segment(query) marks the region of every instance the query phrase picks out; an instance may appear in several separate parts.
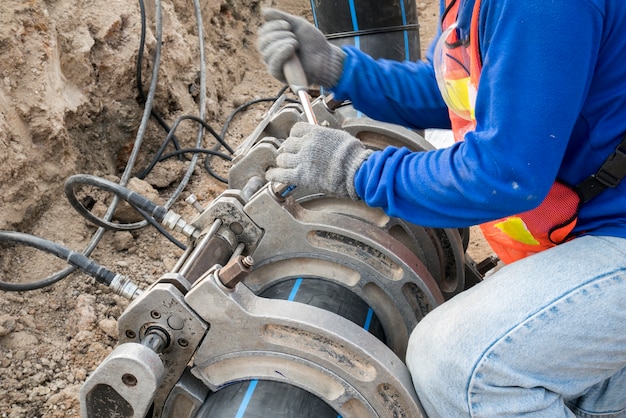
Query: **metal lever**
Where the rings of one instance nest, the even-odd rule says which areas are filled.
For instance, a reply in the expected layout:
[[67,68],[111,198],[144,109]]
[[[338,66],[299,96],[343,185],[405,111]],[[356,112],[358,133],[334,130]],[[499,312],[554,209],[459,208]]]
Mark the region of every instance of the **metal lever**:
[[[314,125],[318,125],[312,106],[310,97],[308,93],[308,84],[305,72],[299,59],[295,53],[285,63],[283,67],[283,73],[293,93],[297,95],[303,108],[307,122]],[[271,188],[276,196],[283,198],[295,190],[295,186],[278,183],[274,183]]]
[[308,93],[308,84],[304,70],[298,57],[294,54],[284,65],[283,70],[284,75],[291,89],[298,97],[303,107],[306,119],[308,123],[317,125],[317,121],[311,104],[311,99]]

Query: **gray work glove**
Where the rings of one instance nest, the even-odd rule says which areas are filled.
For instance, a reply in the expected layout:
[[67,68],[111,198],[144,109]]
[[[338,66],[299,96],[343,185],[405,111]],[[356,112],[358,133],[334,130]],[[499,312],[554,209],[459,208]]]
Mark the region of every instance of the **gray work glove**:
[[278,155],[276,161],[276,168],[270,168],[266,173],[267,180],[290,185],[300,186],[312,191],[325,192],[343,196],[347,196],[354,200],[360,199],[356,192],[354,185],[354,177],[357,170],[373,151],[365,148],[361,141],[344,131],[323,127],[302,122],[298,122],[292,128],[289,136],[278,150]]
[[340,78],[346,54],[338,47],[328,42],[323,33],[303,18],[294,16],[276,9],[264,8],[261,13],[266,21],[260,28],[258,34],[257,47],[271,75],[283,83],[287,83],[283,71],[284,64],[295,53],[302,64],[308,83],[330,88],[336,85]]

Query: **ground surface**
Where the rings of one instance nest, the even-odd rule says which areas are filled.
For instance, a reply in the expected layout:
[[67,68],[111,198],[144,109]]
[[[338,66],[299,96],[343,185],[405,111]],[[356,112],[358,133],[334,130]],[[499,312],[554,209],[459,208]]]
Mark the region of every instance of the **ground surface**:
[[[140,8],[136,0],[110,0],[105,3],[93,0],[3,0],[0,16],[0,154],[0,229],[30,233],[81,252],[88,246],[97,229],[71,209],[62,191],[66,178],[77,173],[119,177],[128,161],[131,146],[137,137],[143,110],[136,86],[136,63],[141,31]],[[55,285],[29,292],[0,292],[0,417],[73,417],[79,414],[77,395],[83,381],[117,344],[116,320],[127,304],[125,299],[112,295],[83,274],[75,273]],[[310,2],[303,0],[201,0],[207,70],[207,120],[218,133],[231,112],[247,100],[274,95],[282,86],[267,75],[253,46],[261,6],[270,5],[310,18]],[[181,114],[197,114],[198,86],[198,34],[192,1],[163,0],[163,36],[158,88],[153,105],[170,125]],[[106,267],[147,285],[172,268],[182,252],[150,227],[129,232],[105,233],[90,257]],[[41,279],[65,268],[64,264],[41,252],[6,246],[0,253],[2,280],[20,284]],[[165,204],[189,163],[172,159],[160,165],[146,178],[141,190]],[[218,194],[224,187],[198,166],[180,201],[192,191],[205,204]],[[266,108],[259,105],[233,120],[225,140],[234,145],[254,129]],[[146,12],[148,26],[142,76],[144,91],[148,91],[155,47],[155,2],[147,1]],[[164,131],[152,120],[143,136],[144,140],[133,174],[145,167],[165,137]],[[436,0],[418,0],[420,30],[423,47],[434,34],[437,14]],[[176,134],[183,147],[192,147],[195,141],[195,126],[182,124]],[[174,209],[184,214],[191,211],[184,203],[176,203]],[[472,251],[481,251],[482,243],[472,242]]]

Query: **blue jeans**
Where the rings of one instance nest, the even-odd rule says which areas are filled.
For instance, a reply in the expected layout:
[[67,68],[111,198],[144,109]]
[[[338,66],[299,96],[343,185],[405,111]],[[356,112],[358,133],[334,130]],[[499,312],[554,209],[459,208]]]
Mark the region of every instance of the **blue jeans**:
[[584,236],[504,267],[481,283],[453,298],[428,314],[417,326],[411,335],[407,352],[407,361],[418,396],[430,418],[477,417],[626,417],[626,238]]

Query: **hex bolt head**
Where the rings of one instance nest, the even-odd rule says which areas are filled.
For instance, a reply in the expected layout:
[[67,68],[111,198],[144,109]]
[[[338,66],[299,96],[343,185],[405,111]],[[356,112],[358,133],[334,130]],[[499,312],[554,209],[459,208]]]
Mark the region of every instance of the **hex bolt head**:
[[250,269],[253,264],[253,259],[249,256],[243,256],[239,255],[223,267],[217,272],[217,276],[223,285],[228,288],[232,289],[250,273]]

